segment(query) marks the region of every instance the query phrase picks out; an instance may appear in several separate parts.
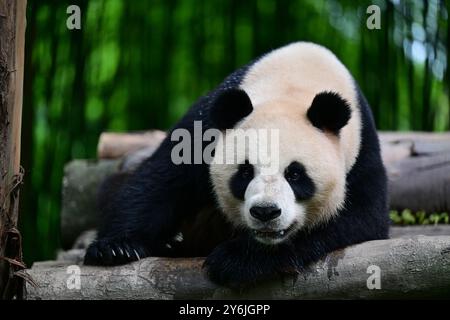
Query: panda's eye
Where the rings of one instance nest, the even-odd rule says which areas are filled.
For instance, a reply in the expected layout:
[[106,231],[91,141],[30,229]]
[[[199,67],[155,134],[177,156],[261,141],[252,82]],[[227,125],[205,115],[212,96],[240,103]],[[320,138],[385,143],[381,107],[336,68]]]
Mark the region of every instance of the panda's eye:
[[302,176],[304,172],[304,168],[302,166],[295,162],[294,162],[286,168],[284,175],[286,180],[290,182],[295,182],[301,179]]
[[247,180],[253,178],[254,172],[253,167],[247,160],[245,163],[240,165],[239,168],[239,173],[241,177],[242,178]]
[[245,179],[248,179],[252,177],[253,173],[253,167],[252,169],[249,165],[248,167],[246,166],[245,168],[241,169],[241,177]]
[[304,200],[309,199],[314,195],[315,191],[315,187],[314,183],[310,177],[307,173],[305,167],[298,162],[294,160],[286,169],[284,173],[284,177],[291,187],[297,200],[301,201]]
[[300,177],[300,173],[292,170],[293,171],[287,171],[285,175],[286,179],[290,181],[298,181]]

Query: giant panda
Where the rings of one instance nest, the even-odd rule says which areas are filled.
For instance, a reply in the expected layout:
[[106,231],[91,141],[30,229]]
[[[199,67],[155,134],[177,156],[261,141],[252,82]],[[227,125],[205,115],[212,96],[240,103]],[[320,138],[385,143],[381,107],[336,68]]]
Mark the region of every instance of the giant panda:
[[[380,153],[379,143],[371,111],[366,100],[349,72],[331,51],[319,45],[306,42],[296,42],[267,53],[231,74],[213,91],[199,99],[173,128],[157,150],[134,171],[118,183],[107,182],[101,193],[100,208],[104,216],[97,239],[88,247],[84,262],[89,265],[119,265],[150,256],[205,256],[204,269],[209,278],[220,285],[231,287],[250,286],[266,280],[297,274],[332,251],[365,241],[387,238],[389,224],[387,203],[386,176]],[[279,137],[277,164],[270,174],[263,172],[263,163],[249,161],[252,151],[247,147],[236,153],[235,162],[214,161],[218,153],[227,149],[225,142],[228,135],[238,135],[249,129],[276,129]],[[184,129],[193,134],[195,121],[201,121],[203,130],[216,129],[223,133],[215,142],[212,163],[176,163],[172,162],[172,151],[177,142],[170,137],[178,129]],[[202,140],[201,147],[206,149],[207,143]]]

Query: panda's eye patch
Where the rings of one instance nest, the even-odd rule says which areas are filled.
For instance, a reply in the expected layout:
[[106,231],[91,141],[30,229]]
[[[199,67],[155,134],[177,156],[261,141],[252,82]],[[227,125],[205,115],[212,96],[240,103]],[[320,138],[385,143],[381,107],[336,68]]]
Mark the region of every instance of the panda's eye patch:
[[294,161],[285,169],[284,175],[286,180],[290,185],[298,201],[299,200],[305,200],[312,197],[315,191],[315,186],[312,180],[307,173],[304,167],[298,162]]
[[245,192],[249,184],[254,177],[254,167],[247,161],[244,163],[239,165],[237,172],[233,176],[230,181],[230,188],[233,195],[238,199],[244,200],[245,196]]
[[254,175],[254,169],[252,165],[248,163],[248,159],[244,164],[239,165],[239,167],[238,171],[240,175],[243,179],[252,179]]

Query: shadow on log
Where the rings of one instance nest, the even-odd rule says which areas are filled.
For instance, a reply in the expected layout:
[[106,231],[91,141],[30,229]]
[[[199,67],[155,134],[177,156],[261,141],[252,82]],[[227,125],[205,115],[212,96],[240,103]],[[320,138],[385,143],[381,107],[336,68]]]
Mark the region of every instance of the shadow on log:
[[[259,298],[272,299],[322,299],[381,298],[385,299],[428,298],[450,298],[450,236],[418,236],[410,239],[401,238],[388,240],[370,241],[335,252],[313,265],[296,279],[287,278],[281,281],[263,284],[251,290],[239,293],[215,285],[206,279],[201,269],[203,258],[178,259],[158,258],[149,258],[127,265],[107,268],[80,265],[81,275],[80,289],[68,289],[69,274],[67,268],[84,254],[84,250],[78,250],[66,262],[37,262],[28,272],[37,283],[37,287],[27,283],[27,299],[237,299]],[[368,289],[367,282],[371,282],[368,266],[380,267],[380,289]]]

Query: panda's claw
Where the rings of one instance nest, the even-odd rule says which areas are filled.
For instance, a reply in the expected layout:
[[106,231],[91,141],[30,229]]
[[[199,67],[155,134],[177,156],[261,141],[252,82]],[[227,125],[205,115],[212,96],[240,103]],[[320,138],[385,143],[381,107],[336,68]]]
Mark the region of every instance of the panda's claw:
[[88,248],[85,256],[84,263],[87,265],[120,265],[143,259],[143,258],[149,256],[147,248],[140,244],[135,242],[130,242],[127,240],[120,240],[100,239],[93,242]]
[[133,249],[134,252],[137,258],[137,260],[141,260],[141,259],[136,249]]

